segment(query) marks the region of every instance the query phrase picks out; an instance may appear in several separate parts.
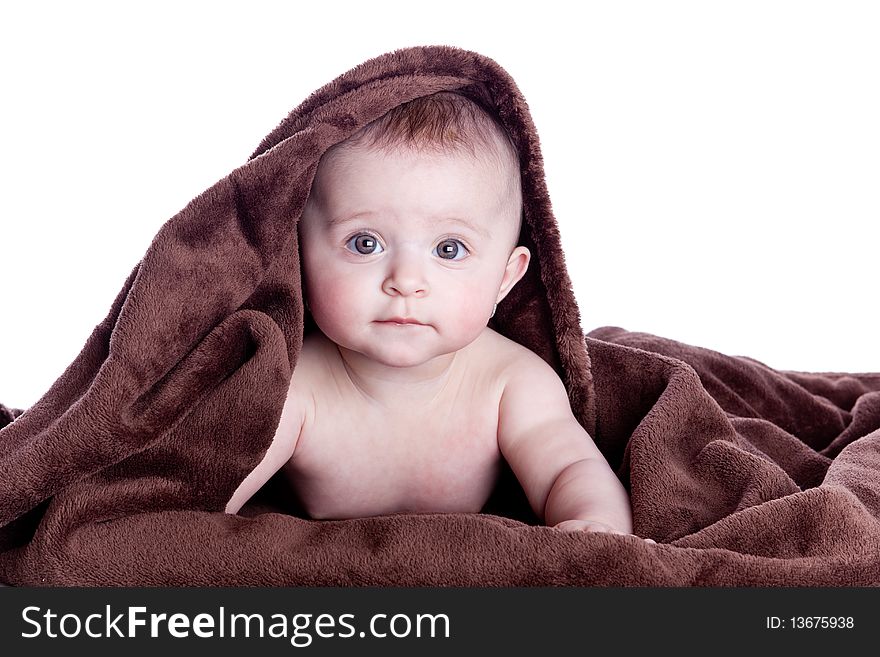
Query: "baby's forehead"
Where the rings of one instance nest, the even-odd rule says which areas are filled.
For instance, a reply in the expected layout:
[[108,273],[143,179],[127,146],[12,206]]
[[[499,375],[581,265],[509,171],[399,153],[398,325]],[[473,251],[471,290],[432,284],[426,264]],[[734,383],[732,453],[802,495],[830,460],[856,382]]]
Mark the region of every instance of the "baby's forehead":
[[418,168],[429,169],[433,180],[460,180],[464,172],[466,179],[518,196],[521,192],[519,163],[506,156],[502,149],[491,149],[487,147],[470,145],[470,150],[460,147],[443,149],[439,146],[418,146],[408,145],[378,146],[348,145],[343,141],[325,153],[320,160],[317,175],[328,189],[348,180],[351,173],[369,173],[374,166],[389,162],[407,172]]
[[[522,205],[519,163],[506,161],[502,153],[492,152],[485,148],[446,150],[408,145],[370,146],[341,142],[327,151],[321,159],[310,196],[311,205],[322,210],[323,223],[335,224],[340,217],[402,203],[407,208],[407,202],[398,200],[412,190],[411,207],[424,220],[431,217],[451,216],[466,218],[484,237],[489,237],[508,223],[519,223]],[[409,172],[422,163],[435,181],[450,182],[432,187],[408,186],[406,172],[398,176],[372,175],[374,168],[387,158],[391,160],[391,171]],[[397,181],[405,188],[396,187]]]

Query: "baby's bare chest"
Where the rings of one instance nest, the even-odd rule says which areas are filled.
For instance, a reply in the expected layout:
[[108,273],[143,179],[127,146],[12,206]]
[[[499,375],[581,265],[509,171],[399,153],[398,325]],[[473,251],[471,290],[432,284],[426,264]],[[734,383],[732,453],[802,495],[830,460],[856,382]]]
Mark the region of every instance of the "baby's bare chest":
[[316,390],[313,416],[306,421],[295,457],[284,467],[290,483],[307,513],[314,518],[340,518],[401,513],[479,512],[488,499],[497,480],[502,462],[497,440],[500,389],[483,381],[483,388],[462,386],[455,397],[429,407],[412,408],[402,403],[399,409],[369,409],[351,400],[344,400],[327,391]]

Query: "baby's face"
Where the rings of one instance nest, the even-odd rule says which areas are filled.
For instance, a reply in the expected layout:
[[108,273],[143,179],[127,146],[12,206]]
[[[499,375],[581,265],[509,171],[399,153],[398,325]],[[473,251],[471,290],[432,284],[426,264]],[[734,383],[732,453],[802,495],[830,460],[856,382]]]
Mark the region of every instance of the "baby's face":
[[[422,154],[408,149],[374,152],[360,146],[339,152],[321,162],[299,226],[305,291],[313,318],[321,331],[337,344],[392,366],[413,366],[438,355],[457,351],[477,338],[486,327],[494,303],[500,300],[525,272],[530,254],[524,246],[511,250],[522,205],[518,178],[513,184],[492,165],[465,155]],[[422,325],[398,325],[384,321],[394,317],[413,318]]]

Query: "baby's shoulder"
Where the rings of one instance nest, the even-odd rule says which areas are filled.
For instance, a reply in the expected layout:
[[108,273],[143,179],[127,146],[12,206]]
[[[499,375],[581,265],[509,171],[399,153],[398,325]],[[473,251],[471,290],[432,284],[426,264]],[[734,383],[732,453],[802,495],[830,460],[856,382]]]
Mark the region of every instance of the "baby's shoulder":
[[491,352],[502,373],[505,380],[509,380],[513,376],[527,374],[543,366],[549,367],[539,356],[526,347],[487,327],[485,336],[486,344],[486,351]]

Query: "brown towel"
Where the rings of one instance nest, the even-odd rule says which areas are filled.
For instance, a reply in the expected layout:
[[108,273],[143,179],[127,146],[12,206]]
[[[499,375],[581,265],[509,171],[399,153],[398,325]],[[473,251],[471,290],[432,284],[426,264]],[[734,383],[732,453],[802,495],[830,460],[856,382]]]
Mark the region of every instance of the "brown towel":
[[[556,585],[880,585],[880,375],[781,373],[749,358],[728,356],[649,335],[606,327],[584,336],[546,188],[538,137],[525,101],[507,72],[486,56],[448,46],[405,48],[367,61],[313,93],[267,136],[246,163],[206,190],[165,223],[76,359],[36,404],[23,413],[0,405],[0,580],[19,585],[433,585],[500,586]],[[297,514],[275,478],[236,515],[224,514],[224,506],[245,476],[259,463],[273,436],[310,317],[303,307],[296,225],[322,152],[401,103],[443,90],[465,94],[493,114],[512,136],[521,160],[525,218],[520,242],[533,252],[528,274],[498,306],[491,327],[537,353],[555,368],[567,387],[574,415],[601,448],[632,496],[635,533],[659,542],[611,534],[567,534],[537,524],[509,470],[482,514],[395,515],[339,521],[312,521]]]

